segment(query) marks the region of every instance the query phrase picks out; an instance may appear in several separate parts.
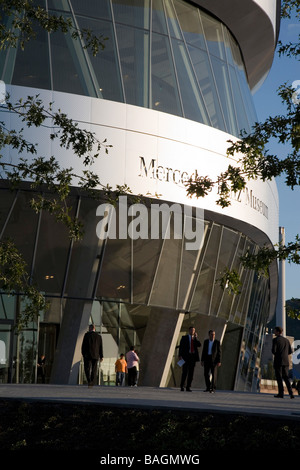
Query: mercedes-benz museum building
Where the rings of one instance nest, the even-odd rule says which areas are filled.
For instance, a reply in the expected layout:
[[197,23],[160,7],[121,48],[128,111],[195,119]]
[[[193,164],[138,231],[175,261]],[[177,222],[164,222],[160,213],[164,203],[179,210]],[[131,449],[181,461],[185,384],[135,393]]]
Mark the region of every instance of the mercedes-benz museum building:
[[[271,67],[279,29],[280,2],[273,0],[60,0],[40,0],[37,4],[71,20],[78,29],[88,28],[106,37],[105,48],[95,56],[68,33],[50,33],[38,28],[36,39],[30,41],[23,50],[20,46],[2,51],[0,57],[0,77],[14,101],[38,94],[45,104],[51,103],[112,147],[92,165],[104,186],[127,185],[138,200],[123,196],[116,205],[108,203],[100,187],[96,200],[73,183],[69,201],[74,214],[84,225],[84,238],[79,241],[70,240],[66,227],[46,211],[34,212],[29,206],[29,199],[45,190],[33,189],[27,180],[12,191],[8,181],[0,180],[0,238],[13,239],[24,257],[32,280],[49,302],[49,308],[23,330],[15,329],[16,319],[24,301],[20,293],[10,297],[2,290],[0,306],[0,383],[34,383],[38,380],[36,364],[39,355],[46,355],[46,384],[85,384],[80,345],[91,321],[103,337],[104,359],[99,368],[98,384],[115,385],[115,359],[134,345],[140,358],[138,385],[179,388],[181,371],[177,364],[179,339],[194,325],[202,344],[211,328],[222,342],[222,363],[218,373],[218,389],[256,391],[265,325],[275,312],[278,280],[277,263],[271,265],[268,279],[242,267],[239,257],[248,251],[255,252],[260,246],[277,244],[278,240],[278,196],[275,181],[250,181],[245,189],[231,197],[231,204],[223,209],[217,203],[217,188],[203,198],[188,197],[186,183],[193,176],[209,176],[213,181],[233,160],[227,156],[228,141],[239,138],[241,131],[249,132],[256,119],[251,93],[260,85]],[[46,157],[55,156],[63,167],[73,167],[75,174],[83,170],[82,161],[50,139],[51,129],[30,127],[25,133],[27,140],[38,144],[38,154]],[[239,294],[231,294],[221,288],[219,280],[226,267],[238,270],[242,282]],[[0,119],[10,130],[23,127],[14,113],[2,110]],[[203,369],[197,363],[193,387],[204,387]],[[7,149],[5,156],[13,161],[16,157],[13,149]]]

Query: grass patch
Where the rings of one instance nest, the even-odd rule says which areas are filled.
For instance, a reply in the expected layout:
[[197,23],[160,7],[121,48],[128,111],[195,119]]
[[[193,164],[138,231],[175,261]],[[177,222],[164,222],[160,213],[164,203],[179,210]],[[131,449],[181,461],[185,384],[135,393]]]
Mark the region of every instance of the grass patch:
[[12,452],[16,455],[26,451],[72,451],[96,451],[98,456],[104,454],[118,455],[198,453],[209,451],[272,451],[280,449],[280,451],[300,451],[300,421],[275,418],[223,413],[209,413],[174,410],[157,410],[108,407],[92,404],[83,404],[32,402],[12,400],[0,400],[0,450]]

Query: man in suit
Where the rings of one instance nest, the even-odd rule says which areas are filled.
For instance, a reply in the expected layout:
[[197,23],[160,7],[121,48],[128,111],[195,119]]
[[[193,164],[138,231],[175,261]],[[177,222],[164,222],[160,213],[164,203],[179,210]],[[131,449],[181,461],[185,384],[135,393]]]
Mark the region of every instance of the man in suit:
[[275,337],[272,342],[272,353],[274,356],[274,369],[277,382],[278,386],[278,394],[273,396],[279,398],[283,398],[284,394],[283,381],[284,381],[289,392],[290,398],[294,398],[292,388],[289,379],[288,375],[289,367],[289,355],[292,354],[292,351],[290,343],[287,338],[283,337],[283,329],[278,326],[274,328],[274,333]]
[[179,349],[179,360],[183,359],[185,361],[182,367],[181,387],[181,391],[184,391],[184,386],[186,381],[186,391],[191,392],[191,386],[193,378],[195,365],[199,360],[199,355],[198,348],[201,347],[201,344],[197,337],[197,333],[195,332],[195,328],[191,326],[189,329],[189,333],[181,338]]
[[[206,386],[206,392],[214,393],[216,389],[217,368],[221,365],[221,346],[220,341],[215,339],[215,331],[209,329],[209,337],[204,342],[203,349],[201,357],[201,365],[204,366],[204,374]],[[211,381],[210,378],[210,373],[211,375]]]
[[103,357],[103,352],[102,339],[100,335],[95,331],[95,327],[93,324],[89,326],[89,330],[84,336],[81,349],[84,360],[84,367],[85,373],[89,387],[94,386],[97,373],[97,365],[99,358],[102,363]]

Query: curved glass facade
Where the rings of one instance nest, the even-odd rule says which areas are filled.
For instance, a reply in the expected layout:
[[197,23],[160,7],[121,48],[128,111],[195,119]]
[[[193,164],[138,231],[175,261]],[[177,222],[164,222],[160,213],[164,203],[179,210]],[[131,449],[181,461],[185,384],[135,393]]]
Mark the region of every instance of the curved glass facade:
[[90,0],[40,1],[40,4],[50,12],[71,19],[75,27],[88,28],[96,34],[104,34],[106,48],[95,57],[69,34],[58,33],[50,34],[37,27],[37,39],[27,44],[24,51],[19,48],[0,52],[0,78],[8,84],[52,90],[101,98],[153,109],[197,121],[238,136],[241,130],[249,132],[256,119],[256,114],[254,109],[241,54],[237,43],[226,26],[200,9],[182,0],[104,0],[98,1]]
[[[252,271],[242,269],[239,259],[246,249],[256,250],[256,245],[242,233],[211,221],[204,221],[203,243],[198,250],[187,251],[183,248],[184,238],[176,239],[173,230],[173,213],[169,213],[171,230],[169,239],[111,239],[99,240],[95,230],[97,222],[96,211],[100,201],[72,194],[70,203],[85,227],[85,236],[81,242],[70,242],[63,224],[57,223],[49,213],[43,211],[37,216],[29,207],[29,201],[36,193],[25,189],[14,192],[4,187],[0,190],[0,241],[12,237],[24,257],[31,279],[50,301],[50,309],[40,318],[39,345],[48,347],[49,340],[48,365],[51,369],[51,356],[62,316],[68,308],[75,315],[82,302],[91,300],[94,304],[91,316],[106,338],[111,338],[116,354],[106,352],[102,380],[109,383],[114,373],[114,363],[119,352],[125,351],[133,344],[140,349],[150,313],[171,309],[175,312],[187,312],[183,327],[197,318],[213,318],[227,325],[224,346],[224,364],[219,379],[224,388],[252,388],[254,374],[259,362],[258,352],[269,310],[269,279],[256,277]],[[37,343],[37,326],[32,325],[14,340],[12,328],[21,302],[19,296],[9,297],[2,292],[0,311],[0,344],[6,344],[6,350],[0,360],[0,379],[21,382],[34,381],[34,365]],[[226,266],[231,266],[240,272],[242,282],[241,295],[229,295],[222,289],[217,281]],[[175,373],[170,376],[170,385],[176,385]],[[238,356],[238,365],[231,366]],[[12,365],[13,356],[17,360]],[[236,378],[237,367],[239,372]]]

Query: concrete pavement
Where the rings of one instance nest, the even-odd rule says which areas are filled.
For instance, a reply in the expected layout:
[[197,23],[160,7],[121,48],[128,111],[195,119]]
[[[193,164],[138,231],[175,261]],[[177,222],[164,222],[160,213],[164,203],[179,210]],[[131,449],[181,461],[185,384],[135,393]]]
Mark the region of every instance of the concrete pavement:
[[199,389],[194,389],[191,393],[173,388],[96,386],[89,388],[85,385],[77,385],[13,384],[0,384],[0,399],[9,399],[33,401],[60,402],[91,404],[100,404],[106,406],[116,406],[136,408],[192,410],[208,412],[220,412],[250,414],[262,416],[285,417],[292,419],[300,420],[300,396],[295,394],[295,399],[290,399],[287,394],[284,399],[274,398],[273,394],[267,393],[253,393],[233,391],[218,391],[214,394],[206,393]]

